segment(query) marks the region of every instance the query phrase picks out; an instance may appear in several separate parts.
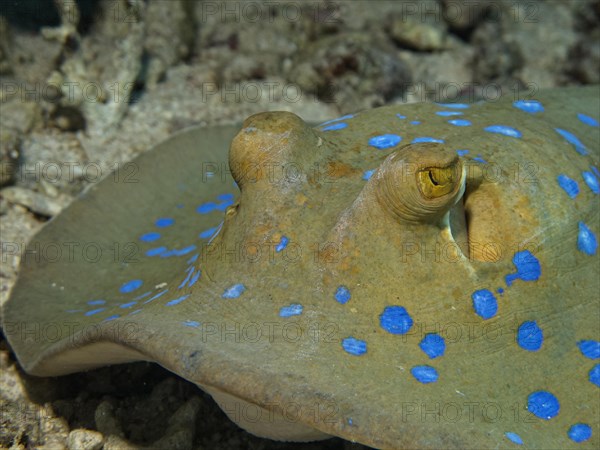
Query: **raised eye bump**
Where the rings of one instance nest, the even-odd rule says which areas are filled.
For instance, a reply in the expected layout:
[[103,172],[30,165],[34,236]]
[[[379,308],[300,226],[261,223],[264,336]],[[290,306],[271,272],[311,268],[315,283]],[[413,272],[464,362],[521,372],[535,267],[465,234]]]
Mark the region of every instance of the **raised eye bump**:
[[380,167],[378,176],[374,178],[376,196],[382,207],[397,219],[406,222],[434,222],[442,217],[453,206],[464,191],[464,184],[465,178],[463,165],[457,155],[440,144],[410,144],[387,157]]

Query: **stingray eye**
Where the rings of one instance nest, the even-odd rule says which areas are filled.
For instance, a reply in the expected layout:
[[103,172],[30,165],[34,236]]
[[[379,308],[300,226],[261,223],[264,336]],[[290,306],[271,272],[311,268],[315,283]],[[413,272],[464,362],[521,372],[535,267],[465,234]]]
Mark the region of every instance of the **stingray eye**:
[[444,215],[462,194],[464,186],[463,166],[458,157],[455,153],[438,144],[413,144],[405,147],[389,156],[380,167],[375,189],[380,204],[394,216],[399,219],[406,222],[420,222],[435,221]]
[[417,171],[417,179],[418,187],[425,198],[434,198],[444,196],[452,191],[456,183],[457,176],[461,176],[457,172],[456,167],[453,165],[449,167],[430,167]]

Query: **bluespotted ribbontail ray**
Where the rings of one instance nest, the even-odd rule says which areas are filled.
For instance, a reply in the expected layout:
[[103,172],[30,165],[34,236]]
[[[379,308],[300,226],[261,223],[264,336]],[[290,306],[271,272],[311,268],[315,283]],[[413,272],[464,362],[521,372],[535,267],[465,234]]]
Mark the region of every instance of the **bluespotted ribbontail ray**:
[[[225,142],[237,132],[230,127],[185,130],[134,161],[135,173],[121,171],[88,190],[33,239],[23,259],[17,284],[3,310],[3,329],[24,370],[36,375],[53,376],[124,361],[147,360],[156,362],[208,391],[234,420],[253,434],[284,440],[308,440],[336,436],[381,448],[597,448],[599,444],[600,335],[598,238],[598,178],[600,95],[598,86],[543,91],[532,100],[509,99],[469,105],[428,103],[384,107],[343,117],[312,128],[290,112],[263,113],[248,118],[232,142],[228,160]],[[237,413],[242,405],[262,413],[249,419]],[[50,259],[44,248],[61,247],[62,257]]]

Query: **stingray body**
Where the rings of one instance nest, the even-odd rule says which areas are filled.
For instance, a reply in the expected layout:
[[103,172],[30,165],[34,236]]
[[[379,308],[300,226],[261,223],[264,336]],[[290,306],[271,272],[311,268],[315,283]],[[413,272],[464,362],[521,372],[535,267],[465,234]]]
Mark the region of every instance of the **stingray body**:
[[589,87],[545,91],[528,100],[504,99],[467,105],[427,103],[385,107],[346,116],[312,128],[292,113],[276,112],[251,116],[242,127],[185,130],[135,160],[131,166],[93,186],[35,237],[23,257],[19,279],[3,312],[3,328],[23,368],[34,375],[53,376],[118,362],[152,360],[210,392],[232,419],[254,434],[285,440],[307,440],[338,436],[379,448],[598,448],[599,440],[600,345],[598,231],[599,88]]

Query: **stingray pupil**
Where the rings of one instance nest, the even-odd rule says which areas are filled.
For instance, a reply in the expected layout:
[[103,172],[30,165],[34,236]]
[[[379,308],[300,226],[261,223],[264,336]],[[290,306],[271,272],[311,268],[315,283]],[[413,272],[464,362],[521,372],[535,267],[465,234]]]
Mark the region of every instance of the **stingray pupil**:
[[435,178],[433,174],[433,171],[429,170],[431,171],[428,171],[429,177],[433,185],[438,186],[439,184]]

